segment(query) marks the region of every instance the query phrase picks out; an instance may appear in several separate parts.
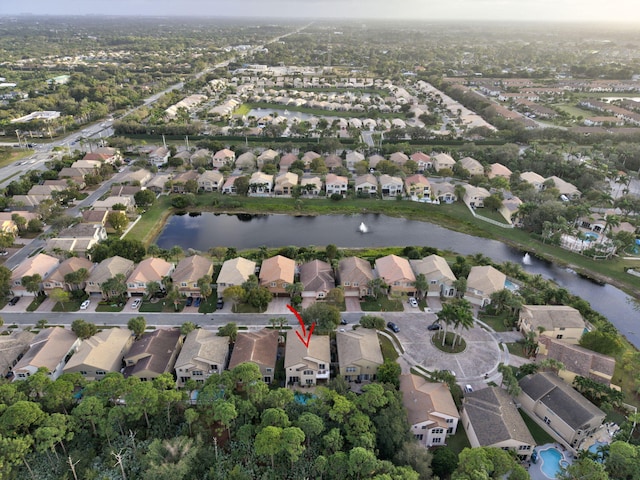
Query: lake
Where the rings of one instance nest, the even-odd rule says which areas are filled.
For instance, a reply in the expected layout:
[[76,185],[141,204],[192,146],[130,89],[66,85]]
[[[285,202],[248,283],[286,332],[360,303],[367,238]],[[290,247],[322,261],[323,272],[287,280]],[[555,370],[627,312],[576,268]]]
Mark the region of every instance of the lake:
[[[232,246],[240,250],[265,246],[269,247],[292,246],[324,246],[332,243],[340,247],[427,246],[459,253],[463,255],[481,253],[498,262],[510,261],[521,264],[525,271],[551,279],[564,288],[592,303],[593,308],[607,317],[630,342],[640,349],[640,314],[634,310],[632,298],[611,285],[600,285],[577,275],[572,271],[532,257],[530,266],[522,264],[523,253],[500,242],[452,231],[430,223],[391,217],[379,214],[304,216],[274,215],[238,215],[204,213],[171,216],[156,242],[159,247],[168,249],[175,245],[205,252],[213,246]],[[361,233],[359,227],[362,222],[368,228],[368,233]]]

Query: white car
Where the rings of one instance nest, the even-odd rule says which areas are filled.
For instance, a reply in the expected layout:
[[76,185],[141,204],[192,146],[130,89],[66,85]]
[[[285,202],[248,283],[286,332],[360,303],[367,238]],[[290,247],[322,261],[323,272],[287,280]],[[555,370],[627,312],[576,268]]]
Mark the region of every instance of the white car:
[[87,299],[81,303],[80,308],[81,310],[85,310],[89,307],[90,303],[91,303],[89,299]]
[[131,304],[131,308],[134,309],[138,308],[139,307],[141,303],[141,299],[137,299]]
[[413,297],[409,297],[409,303],[411,307],[417,308],[418,306],[418,301]]

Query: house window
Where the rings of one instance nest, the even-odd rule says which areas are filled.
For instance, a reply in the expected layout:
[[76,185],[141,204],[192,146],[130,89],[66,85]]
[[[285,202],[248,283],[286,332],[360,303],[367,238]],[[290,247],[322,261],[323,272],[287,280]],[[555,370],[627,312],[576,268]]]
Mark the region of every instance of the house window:
[[203,372],[199,370],[195,370],[193,371],[192,372],[192,376],[202,376],[203,374]]
[[266,372],[268,373],[272,373],[273,369],[271,368],[266,368]]
[[432,280],[431,279],[430,284],[433,285],[437,284],[437,280]]
[[276,287],[276,282],[271,282],[270,285],[272,287]]
[[447,429],[447,434],[452,434],[453,432],[453,427],[451,427]]
[[551,419],[546,416],[545,416],[543,420],[547,425],[550,425],[551,421]]
[[[342,284],[344,284],[344,286],[350,286],[350,282],[346,281]],[[356,286],[355,283],[354,286]]]
[[210,365],[210,369],[216,371],[218,370],[218,366],[216,365]]
[[415,435],[415,438],[418,440],[422,441],[423,439],[423,434],[417,434],[419,435]]
[[354,287],[358,287],[359,285],[359,283],[358,282],[354,282],[353,285]]
[[314,383],[313,379],[306,379],[306,384],[309,385],[313,385]]
[[444,433],[444,429],[442,428],[436,428],[432,430],[432,433],[435,434],[440,434]]
[[288,283],[284,282],[283,281],[282,287],[285,288],[288,286]]
[[447,420],[446,418],[446,423],[454,423],[454,420],[450,418],[448,418]]
[[426,429],[426,425],[424,425],[420,427],[422,428],[420,429],[424,429],[422,430]]
[[185,282],[181,282],[180,286],[181,285],[183,287],[187,287],[187,283]]
[[437,437],[432,439],[432,443],[441,443],[442,439],[439,437]]
[[96,376],[102,376],[106,375],[106,372],[104,371],[96,371]]
[[529,445],[520,445],[518,449],[521,450],[530,450],[531,448],[531,446]]
[[80,371],[79,373],[84,376],[88,375],[87,374],[87,371]]
[[304,375],[308,376],[313,375],[313,371],[311,370],[305,370],[304,372],[303,370],[303,375]]
[[271,382],[271,377],[269,376],[265,376],[263,380],[265,383],[270,384]]
[[356,372],[356,368],[354,367],[347,367],[346,370],[347,373],[352,373]]
[[563,337],[563,335],[562,334],[558,334],[556,337],[556,339],[562,339]]
[[319,365],[319,369],[323,370],[323,369],[327,368],[326,367],[324,363],[320,363]]

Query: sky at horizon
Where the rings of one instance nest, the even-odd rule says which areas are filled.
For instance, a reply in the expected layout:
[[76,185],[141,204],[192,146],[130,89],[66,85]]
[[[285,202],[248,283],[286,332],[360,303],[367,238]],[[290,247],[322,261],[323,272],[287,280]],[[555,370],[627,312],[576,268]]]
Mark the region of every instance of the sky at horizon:
[[108,15],[159,16],[176,15],[206,17],[288,18],[389,19],[433,20],[522,21],[589,22],[607,22],[640,23],[640,0],[610,0],[604,4],[599,0],[451,0],[444,2],[436,0],[207,0],[27,0],[23,2],[0,0],[0,15],[32,14],[37,15],[86,15],[91,14]]

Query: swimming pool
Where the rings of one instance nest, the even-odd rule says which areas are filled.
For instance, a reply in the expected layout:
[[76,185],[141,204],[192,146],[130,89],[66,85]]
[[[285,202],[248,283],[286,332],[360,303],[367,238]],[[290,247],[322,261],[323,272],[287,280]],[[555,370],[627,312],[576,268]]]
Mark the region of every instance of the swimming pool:
[[568,462],[563,457],[562,453],[555,448],[552,447],[538,452],[539,456],[543,462],[541,466],[541,469],[544,475],[551,479],[555,479],[561,468],[568,466]]
[[519,286],[508,279],[506,279],[504,284],[504,288],[509,290],[513,292],[517,291],[519,288]]
[[593,445],[590,446],[588,450],[593,454],[597,455],[597,461],[601,462],[602,464],[603,458],[603,453],[598,451],[598,448],[601,447],[609,445],[605,442],[596,441]]
[[585,233],[585,241],[588,242],[595,241],[599,239],[599,235],[593,232],[589,232]]
[[302,405],[306,405],[309,400],[316,398],[316,395],[307,393],[302,393],[296,392],[294,395],[294,401],[299,404]]

